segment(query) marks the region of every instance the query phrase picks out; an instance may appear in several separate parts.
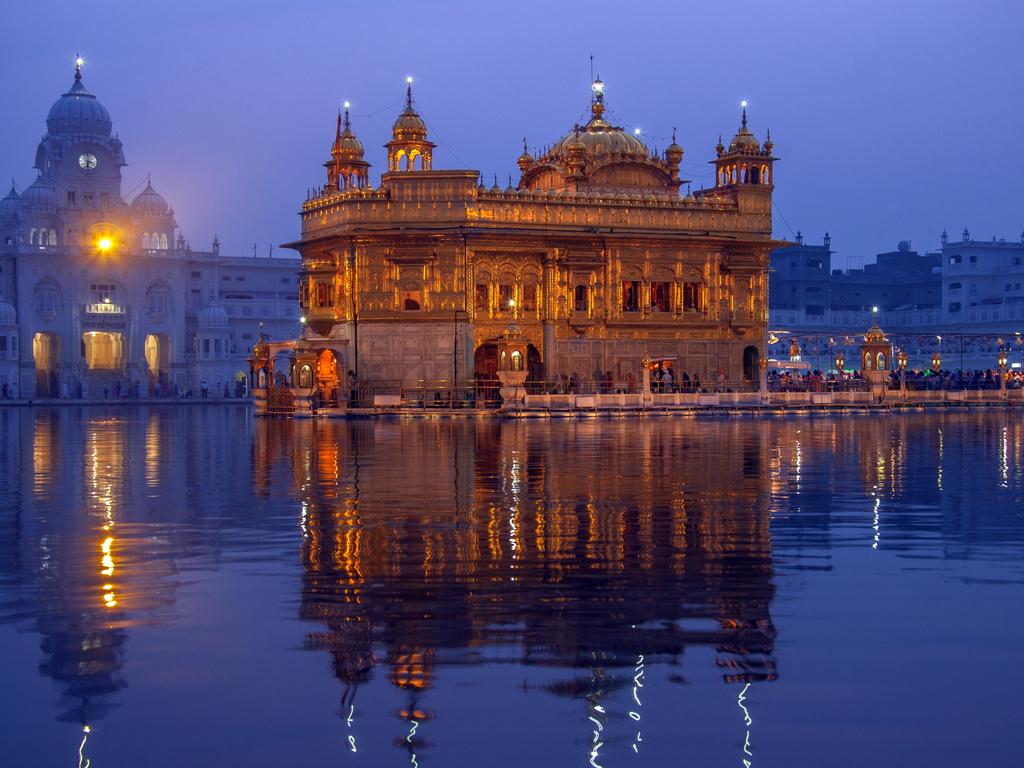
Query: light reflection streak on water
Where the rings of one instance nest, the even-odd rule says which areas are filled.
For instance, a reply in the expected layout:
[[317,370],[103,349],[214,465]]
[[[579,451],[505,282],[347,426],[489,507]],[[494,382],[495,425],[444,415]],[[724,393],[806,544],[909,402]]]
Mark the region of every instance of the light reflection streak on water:
[[881,498],[877,495],[875,498],[873,514],[873,522],[872,526],[873,530],[873,537],[872,548],[877,550],[879,548],[880,534],[880,510]]
[[748,708],[744,703],[746,698],[746,694],[751,685],[748,681],[744,686],[737,698],[738,707],[743,711],[743,720],[745,727],[745,732],[742,762],[745,768],[751,768],[752,764],[752,753],[750,747],[750,728],[752,724],[752,720]]
[[[351,703],[349,712],[346,718],[346,724],[349,729],[351,729],[353,724],[355,708]],[[357,752],[355,733],[349,733],[347,740],[352,753]]]
[[1001,478],[1000,487],[1005,489],[1009,487],[1008,478],[1009,480],[1008,463],[1009,439],[1007,426],[1002,426],[1000,433],[1000,438],[999,449]]
[[[595,728],[592,735],[592,746],[589,755],[589,765],[593,768],[603,768],[601,764],[597,762],[600,750],[605,745],[601,738],[604,727],[603,723],[592,715],[588,715],[588,719],[594,724]],[[603,706],[598,703],[592,703],[591,706],[592,711],[603,716],[606,712]]]
[[639,726],[641,718],[640,709],[643,706],[639,696],[639,690],[644,687],[643,679],[644,677],[644,657],[641,653],[638,657],[634,672],[632,692],[632,696],[637,708],[629,711],[629,717],[637,723],[637,731],[632,745],[632,749],[635,754],[639,754],[639,743],[643,740]]
[[85,757],[84,750],[91,730],[90,726],[87,724],[83,726],[83,733],[82,740],[78,749],[78,768],[89,768],[91,762],[89,758]]

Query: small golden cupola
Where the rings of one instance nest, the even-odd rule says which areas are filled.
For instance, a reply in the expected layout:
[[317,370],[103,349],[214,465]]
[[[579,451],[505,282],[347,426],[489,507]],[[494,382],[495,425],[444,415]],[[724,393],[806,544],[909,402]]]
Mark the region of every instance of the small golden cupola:
[[388,172],[432,170],[432,150],[437,145],[427,140],[427,129],[425,123],[413,106],[412,80],[410,76],[407,80],[407,89],[406,106],[393,125],[393,139],[385,145],[388,155]]
[[773,146],[769,133],[763,146],[748,128],[747,121],[747,101],[742,101],[741,126],[726,149],[723,145],[720,137],[716,150],[716,158],[713,162],[716,167],[716,187],[740,185],[772,186],[772,166],[776,158],[772,154]]
[[524,136],[523,143],[523,152],[516,161],[521,172],[525,174],[535,163],[535,159],[529,151],[526,138]]
[[360,141],[352,131],[349,113],[350,104],[346,101],[344,105],[344,117],[339,110],[335,139],[331,151],[331,160],[325,163],[328,173],[328,188],[335,191],[346,191],[367,188],[369,181],[369,172],[370,164],[364,160],[363,147]]
[[549,149],[535,159],[526,155],[520,157],[519,163],[522,173],[519,188],[590,193],[635,194],[639,192],[672,197],[677,196],[680,184],[678,164],[683,151],[675,144],[664,157],[655,156],[639,137],[639,129],[635,133],[613,124],[606,119],[605,85],[598,76],[591,85],[590,119],[585,125],[576,125]]

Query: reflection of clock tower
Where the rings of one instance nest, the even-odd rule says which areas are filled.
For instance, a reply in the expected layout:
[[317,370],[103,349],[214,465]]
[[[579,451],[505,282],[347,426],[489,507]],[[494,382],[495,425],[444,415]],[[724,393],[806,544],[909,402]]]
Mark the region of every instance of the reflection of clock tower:
[[128,209],[121,197],[121,168],[126,164],[120,139],[112,135],[112,121],[105,107],[85,87],[82,81],[81,62],[80,58],[76,63],[73,85],[52,107],[47,118],[47,132],[38,146],[35,165],[43,182],[55,192],[57,206],[64,211],[63,222],[64,232],[59,233],[60,242],[71,244],[84,244],[92,228],[107,225],[115,228]]

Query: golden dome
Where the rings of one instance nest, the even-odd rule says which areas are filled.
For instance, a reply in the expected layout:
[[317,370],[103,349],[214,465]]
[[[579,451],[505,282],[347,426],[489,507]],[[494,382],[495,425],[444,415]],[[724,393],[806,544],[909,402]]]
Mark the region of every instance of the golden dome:
[[743,107],[741,124],[740,128],[730,143],[729,148],[729,153],[750,154],[760,153],[761,149],[760,144],[756,138],[748,129],[747,124],[746,103],[744,102]]
[[346,102],[343,120],[340,112],[338,117],[339,122],[337,135],[331,151],[332,156],[336,159],[362,159],[364,150],[360,141],[351,130],[348,106]]
[[424,122],[413,107],[411,78],[408,82],[406,103],[406,107],[396,120],[393,126],[393,135],[395,139],[417,139],[422,140],[426,138],[427,128]]
[[879,326],[876,319],[865,334],[865,342],[878,344],[879,343],[887,343],[884,333]]

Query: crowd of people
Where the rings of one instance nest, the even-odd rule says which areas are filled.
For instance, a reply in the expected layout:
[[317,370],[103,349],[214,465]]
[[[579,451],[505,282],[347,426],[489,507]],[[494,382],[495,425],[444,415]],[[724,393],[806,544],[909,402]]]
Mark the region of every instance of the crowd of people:
[[[892,390],[900,389],[901,383],[910,390],[999,390],[999,370],[954,370],[908,369],[902,373],[895,369],[889,372],[887,386]],[[803,391],[822,392],[865,389],[869,384],[860,371],[840,374],[812,370],[804,372],[770,370],[767,377],[768,391]],[[1005,373],[1005,389],[1018,389],[1024,387],[1024,373],[1018,370],[1012,370]]]

